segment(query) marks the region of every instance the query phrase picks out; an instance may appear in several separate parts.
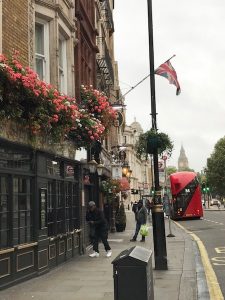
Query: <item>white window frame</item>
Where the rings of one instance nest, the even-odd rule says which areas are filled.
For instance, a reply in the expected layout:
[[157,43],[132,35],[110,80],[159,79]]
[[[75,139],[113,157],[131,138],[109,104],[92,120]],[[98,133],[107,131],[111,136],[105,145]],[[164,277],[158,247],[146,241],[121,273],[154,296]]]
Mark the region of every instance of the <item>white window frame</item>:
[[35,23],[35,25],[38,24],[43,26],[44,30],[44,55],[40,54],[41,53],[36,53],[36,44],[35,47],[35,70],[36,68],[36,58],[42,58],[43,60],[43,81],[50,83],[50,73],[49,50],[49,45],[50,47],[49,40],[49,23],[46,21],[36,18]]
[[[58,47],[59,60],[58,69],[58,76],[59,80],[58,81],[59,85],[59,89],[61,93],[67,94],[67,82],[68,78],[67,73],[67,41],[65,37],[60,33],[59,32]],[[62,66],[60,66],[60,54],[61,56],[60,49],[60,45],[59,47],[60,40],[62,43]]]

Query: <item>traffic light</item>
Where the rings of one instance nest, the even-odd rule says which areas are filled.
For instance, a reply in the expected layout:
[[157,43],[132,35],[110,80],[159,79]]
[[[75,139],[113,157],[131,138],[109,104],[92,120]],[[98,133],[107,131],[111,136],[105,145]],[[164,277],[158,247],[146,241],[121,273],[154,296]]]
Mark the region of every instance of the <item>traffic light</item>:
[[209,187],[206,187],[206,192],[209,193],[210,189]]
[[202,190],[204,194],[206,192],[206,188],[205,183],[204,181],[202,184]]

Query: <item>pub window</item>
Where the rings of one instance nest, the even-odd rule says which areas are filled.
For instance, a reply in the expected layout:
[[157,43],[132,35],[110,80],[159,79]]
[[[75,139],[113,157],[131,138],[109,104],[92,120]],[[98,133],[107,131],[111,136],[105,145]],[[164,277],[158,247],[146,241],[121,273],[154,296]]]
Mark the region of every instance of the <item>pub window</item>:
[[56,161],[47,159],[47,163],[46,161],[47,167],[47,174],[49,175],[60,176],[60,163]]
[[48,182],[47,197],[47,220],[48,232],[48,236],[53,236],[56,234],[55,225],[55,209],[54,192],[54,187],[53,182]]
[[8,182],[8,178],[5,176],[0,176],[0,248],[5,248],[9,246],[9,197]]
[[48,236],[53,236],[62,233],[64,233],[65,223],[65,210],[64,193],[63,182],[57,181],[53,182],[53,181],[49,182],[48,181],[47,198],[47,220],[48,232]]
[[79,228],[79,194],[78,183],[74,183],[72,186],[72,228],[74,229]]
[[26,243],[31,241],[33,237],[33,223],[31,214],[32,212],[31,186],[31,179],[27,178],[18,177],[14,177],[13,180],[13,237],[13,245],[21,244]]
[[63,188],[63,183],[61,182],[56,182],[56,207],[57,231],[58,234],[64,232],[64,218],[65,220],[64,211],[64,205]]
[[31,169],[31,155],[28,153],[23,152],[15,150],[16,149],[0,148],[0,166],[1,168],[20,169],[26,171],[32,170]]
[[72,215],[72,183],[70,182],[66,182],[65,185],[65,222],[66,232],[68,232],[73,230],[72,225],[71,215]]

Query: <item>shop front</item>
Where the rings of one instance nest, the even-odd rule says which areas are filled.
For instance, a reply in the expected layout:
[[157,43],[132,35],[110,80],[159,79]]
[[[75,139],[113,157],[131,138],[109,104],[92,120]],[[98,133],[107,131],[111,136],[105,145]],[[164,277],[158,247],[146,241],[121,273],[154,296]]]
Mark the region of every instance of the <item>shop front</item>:
[[48,152],[33,149],[32,147],[24,146],[8,141],[4,139],[0,139],[0,289],[20,281],[45,272],[63,262],[81,253],[82,228],[81,224],[82,208],[81,202],[82,189],[81,174],[82,170],[79,162],[62,156],[56,156]]

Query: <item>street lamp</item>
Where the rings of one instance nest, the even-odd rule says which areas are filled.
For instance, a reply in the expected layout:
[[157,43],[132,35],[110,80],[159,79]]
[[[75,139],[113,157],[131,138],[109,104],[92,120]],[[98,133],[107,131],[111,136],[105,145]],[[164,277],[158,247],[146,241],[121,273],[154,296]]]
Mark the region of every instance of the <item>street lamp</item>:
[[102,176],[104,168],[104,165],[100,162],[101,163],[97,165],[97,172],[99,177]]
[[129,169],[126,176],[128,179],[129,184],[130,183],[131,175],[132,175],[132,171],[133,170]]
[[[166,244],[165,229],[164,216],[162,204],[161,194],[159,182],[158,157],[158,151],[157,146],[153,154],[154,179],[155,192],[153,198],[153,202],[154,204],[152,214],[153,235],[154,245],[155,269],[162,270],[168,270],[167,261],[167,255]],[[150,76],[151,100],[152,129],[157,133],[157,121],[156,104],[155,93],[154,60],[153,32],[152,7],[152,0],[147,0],[148,4],[148,13],[149,47]]]
[[96,171],[98,163],[95,161],[94,157],[92,157],[92,160],[88,162],[88,166],[91,174],[94,174]]
[[127,106],[123,103],[121,102],[123,101],[118,101],[113,103],[110,105],[114,108],[112,109],[118,110],[122,110]]
[[127,175],[129,171],[129,170],[128,166],[123,166],[122,169],[122,173],[124,176],[128,176]]

